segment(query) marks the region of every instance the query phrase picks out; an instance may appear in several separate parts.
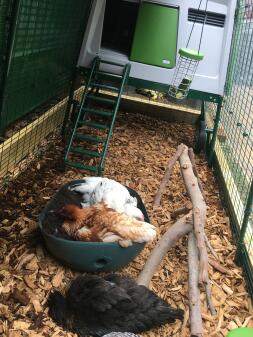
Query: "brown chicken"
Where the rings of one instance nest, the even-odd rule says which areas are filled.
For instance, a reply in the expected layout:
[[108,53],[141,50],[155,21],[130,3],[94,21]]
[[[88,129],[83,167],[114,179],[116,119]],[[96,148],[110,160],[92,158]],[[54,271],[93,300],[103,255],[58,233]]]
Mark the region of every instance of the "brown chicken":
[[79,208],[78,206],[70,204],[63,207],[60,213],[65,219],[62,229],[67,235],[76,240],[95,242],[119,242],[120,245],[124,247],[130,246],[133,242],[137,242],[141,243],[150,241],[154,239],[156,235],[155,227],[149,223],[136,220],[135,218],[130,217],[123,213],[119,213],[112,209],[102,202],[87,208]]

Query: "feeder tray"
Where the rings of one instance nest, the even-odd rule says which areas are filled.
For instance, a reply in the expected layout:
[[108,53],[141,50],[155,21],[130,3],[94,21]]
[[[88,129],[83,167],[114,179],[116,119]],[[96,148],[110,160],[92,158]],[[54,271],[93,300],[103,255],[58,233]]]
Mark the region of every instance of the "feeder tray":
[[168,92],[169,96],[170,96],[179,100],[184,99],[188,96],[191,84],[197,69],[199,61],[203,60],[204,56],[203,54],[197,51],[191,49],[185,48],[181,48],[179,51],[179,57],[175,71],[173,76],[172,83],[170,87]]

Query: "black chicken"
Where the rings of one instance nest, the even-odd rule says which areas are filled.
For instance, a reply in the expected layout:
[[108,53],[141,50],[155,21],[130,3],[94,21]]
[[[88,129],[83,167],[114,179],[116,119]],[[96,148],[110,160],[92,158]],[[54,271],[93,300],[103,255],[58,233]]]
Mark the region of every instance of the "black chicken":
[[111,332],[128,332],[139,333],[167,323],[171,323],[178,319],[182,320],[184,312],[180,309],[173,309],[164,301],[147,288],[145,286],[137,285],[135,281],[127,277],[123,277],[116,275],[111,275],[104,278],[93,275],[81,275],[74,280],[67,292],[65,298],[58,290],[50,294],[49,301],[49,314],[56,323],[66,329],[78,334],[80,336],[102,336]]

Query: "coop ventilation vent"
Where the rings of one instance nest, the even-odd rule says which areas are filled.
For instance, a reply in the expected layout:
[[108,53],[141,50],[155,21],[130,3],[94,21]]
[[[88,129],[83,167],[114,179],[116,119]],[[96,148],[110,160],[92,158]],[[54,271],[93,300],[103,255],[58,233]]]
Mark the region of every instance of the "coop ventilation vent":
[[207,12],[200,10],[193,9],[189,9],[188,14],[188,21],[199,23],[203,24],[205,20],[205,15],[207,15],[205,24],[214,26],[219,27],[224,27],[225,23],[225,20],[226,16],[222,14],[217,13]]

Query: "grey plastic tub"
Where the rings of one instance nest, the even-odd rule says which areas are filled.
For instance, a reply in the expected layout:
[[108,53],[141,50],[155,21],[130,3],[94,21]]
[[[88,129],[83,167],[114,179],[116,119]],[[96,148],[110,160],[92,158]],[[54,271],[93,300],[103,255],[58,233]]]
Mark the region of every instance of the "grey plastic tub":
[[[72,268],[72,269],[84,272],[96,272],[100,271],[102,272],[115,271],[129,263],[132,260],[141,252],[145,245],[145,244],[134,243],[131,247],[123,248],[117,243],[86,242],[74,241],[62,238],[48,233],[43,227],[43,222],[48,211],[52,208],[52,204],[64,188],[83,181],[81,180],[76,180],[64,185],[56,194],[39,216],[39,225],[46,244],[47,248],[52,255],[64,264]],[[145,221],[150,222],[144,205],[139,195],[132,189],[128,188],[131,195],[137,197],[138,202],[138,206],[142,211],[145,217]]]

